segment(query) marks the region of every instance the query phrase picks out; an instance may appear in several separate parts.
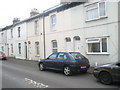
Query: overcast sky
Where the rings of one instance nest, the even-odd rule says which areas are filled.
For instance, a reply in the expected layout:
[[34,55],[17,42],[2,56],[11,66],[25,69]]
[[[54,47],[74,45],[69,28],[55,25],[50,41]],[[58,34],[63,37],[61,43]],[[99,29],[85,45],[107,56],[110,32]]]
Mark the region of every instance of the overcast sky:
[[20,20],[22,20],[30,17],[30,13],[31,9],[35,8],[39,10],[39,12],[43,12],[43,10],[45,10],[51,7],[59,4],[60,2],[60,0],[1,0],[0,3],[0,28],[2,28],[6,26],[11,25],[12,23],[13,18],[18,17],[16,18],[20,18]]

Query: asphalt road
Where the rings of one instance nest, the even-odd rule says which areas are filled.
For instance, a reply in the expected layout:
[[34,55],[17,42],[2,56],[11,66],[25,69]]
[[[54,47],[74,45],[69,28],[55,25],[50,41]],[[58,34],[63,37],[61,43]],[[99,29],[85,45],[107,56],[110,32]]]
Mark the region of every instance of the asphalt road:
[[104,85],[97,81],[92,74],[87,73],[85,74],[76,74],[72,76],[66,76],[61,72],[48,70],[46,71],[39,71],[38,66],[37,67],[38,62],[33,61],[21,60],[10,59],[6,61],[1,61],[0,60],[0,64],[2,62],[2,88],[117,88],[120,84],[118,86],[117,83],[110,85]]

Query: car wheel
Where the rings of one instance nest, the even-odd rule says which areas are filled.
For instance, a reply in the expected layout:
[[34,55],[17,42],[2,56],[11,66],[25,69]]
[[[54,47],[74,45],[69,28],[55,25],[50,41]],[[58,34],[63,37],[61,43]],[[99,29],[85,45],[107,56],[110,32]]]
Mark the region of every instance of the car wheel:
[[72,72],[69,66],[65,66],[64,69],[64,73],[67,77],[68,76],[72,75]]
[[111,75],[107,72],[101,72],[99,76],[99,79],[101,83],[106,84],[107,84],[107,85],[112,83],[112,79]]
[[44,71],[45,69],[44,68],[44,64],[42,63],[39,64],[39,69],[40,71]]

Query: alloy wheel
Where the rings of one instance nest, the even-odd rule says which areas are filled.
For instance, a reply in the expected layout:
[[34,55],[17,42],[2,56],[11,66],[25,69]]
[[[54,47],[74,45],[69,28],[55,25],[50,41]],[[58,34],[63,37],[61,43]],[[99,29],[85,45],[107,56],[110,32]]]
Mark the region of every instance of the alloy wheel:
[[44,70],[44,66],[43,63],[40,63],[39,67],[40,71],[43,71]]
[[67,76],[72,75],[72,73],[70,67],[66,66],[64,69],[64,74]]

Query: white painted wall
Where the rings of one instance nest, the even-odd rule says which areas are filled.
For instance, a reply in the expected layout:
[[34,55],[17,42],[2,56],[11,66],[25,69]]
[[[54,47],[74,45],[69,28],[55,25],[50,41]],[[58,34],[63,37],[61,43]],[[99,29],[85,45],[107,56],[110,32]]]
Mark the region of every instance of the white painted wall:
[[[89,60],[91,64],[91,65],[95,65],[96,61],[98,64],[111,63],[109,62],[114,62],[118,60],[118,23],[118,3],[116,2],[107,2],[107,17],[102,19],[92,21],[88,22],[85,21],[85,6],[98,1],[102,1],[100,0],[89,0],[89,3],[83,4],[67,10],[56,13],[56,12],[51,14],[45,18],[45,22],[46,24],[45,28],[46,32],[46,54],[47,56],[52,53],[51,41],[53,40],[57,40],[58,44],[58,51],[66,51],[66,47],[65,40],[66,37],[70,37],[71,39],[72,48],[71,48],[74,52],[73,48],[74,48],[73,44],[73,40],[74,36],[80,36],[80,42],[81,46],[80,47],[82,51],[79,52],[86,56]],[[106,36],[108,37],[108,54],[87,54],[87,46],[86,39],[88,38],[99,37],[103,37]],[[56,31],[52,32],[51,33],[50,26],[50,16],[54,14],[56,14],[57,20]]]
[[[27,23],[23,23],[16,25],[14,28],[14,36],[15,34],[14,39],[15,40],[14,43],[15,49],[14,47],[15,51],[15,54],[16,58],[25,59],[25,43],[27,39],[27,34],[26,29],[27,31],[26,24]],[[21,54],[19,54],[18,43],[21,43]],[[20,27],[21,32],[20,37],[18,37],[18,27]]]

